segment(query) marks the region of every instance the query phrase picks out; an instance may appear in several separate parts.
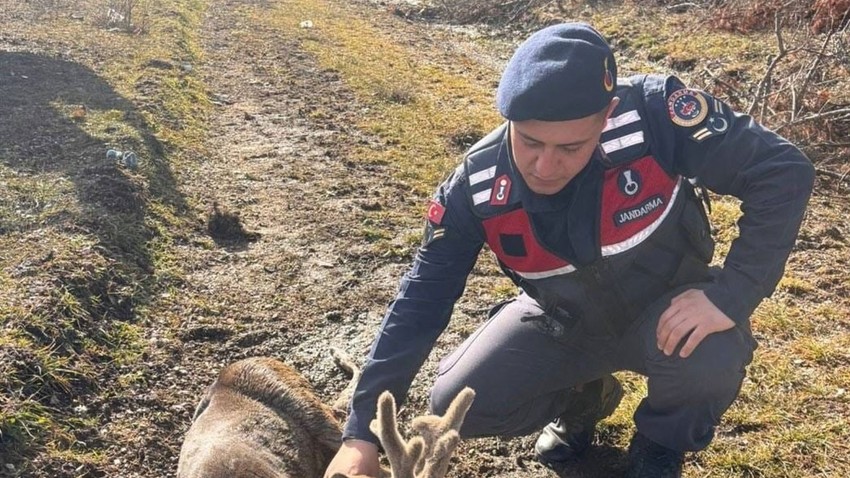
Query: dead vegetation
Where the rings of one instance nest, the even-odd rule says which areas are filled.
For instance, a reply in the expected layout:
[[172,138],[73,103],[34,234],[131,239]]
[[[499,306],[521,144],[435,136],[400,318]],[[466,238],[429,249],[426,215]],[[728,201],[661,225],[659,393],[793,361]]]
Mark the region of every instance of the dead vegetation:
[[[758,11],[742,11],[743,6],[726,5],[718,11],[714,21],[717,28],[745,31],[768,29],[774,36],[774,50],[766,59],[766,68],[757,83],[745,85],[731,74],[711,75],[712,89],[728,97],[736,98],[739,109],[752,115],[764,124],[792,140],[806,151],[816,164],[820,173],[840,182],[850,170],[850,146],[845,139],[850,135],[850,38],[847,27],[850,3],[838,1],[825,2],[820,0],[806,6],[806,2],[750,2],[744,4],[750,9],[758,7]],[[810,27],[801,29],[802,24]]]

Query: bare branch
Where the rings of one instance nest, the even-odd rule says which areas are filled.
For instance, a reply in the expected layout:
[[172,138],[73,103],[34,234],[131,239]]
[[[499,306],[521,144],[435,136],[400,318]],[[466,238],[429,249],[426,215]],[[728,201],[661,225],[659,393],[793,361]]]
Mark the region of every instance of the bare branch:
[[774,25],[774,30],[777,39],[778,53],[772,60],[756,89],[755,96],[750,106],[747,111],[747,115],[752,115],[759,103],[759,100],[763,95],[766,96],[770,79],[773,71],[779,62],[788,52],[785,47],[781,32],[780,10],[776,11]]
[[834,178],[839,180],[839,182],[843,182],[850,173],[850,169],[844,173],[840,173],[826,169],[818,167],[814,168],[818,174],[819,173],[829,177]]
[[840,109],[832,110],[820,113],[814,114],[801,118],[796,119],[778,127],[775,131],[778,131],[788,127],[800,124],[805,122],[827,118],[844,114],[850,115],[850,108],[844,108]]
[[797,101],[798,97],[802,101],[805,97],[806,91],[813,75],[819,66],[827,48],[834,34],[834,31],[830,31],[827,35],[822,44],[820,50],[808,71],[800,88],[799,91],[793,90],[791,115],[792,122],[798,114],[802,112],[802,107],[798,107]]
[[824,143],[816,143],[805,145],[805,148],[837,148],[850,147],[850,142],[826,142]]

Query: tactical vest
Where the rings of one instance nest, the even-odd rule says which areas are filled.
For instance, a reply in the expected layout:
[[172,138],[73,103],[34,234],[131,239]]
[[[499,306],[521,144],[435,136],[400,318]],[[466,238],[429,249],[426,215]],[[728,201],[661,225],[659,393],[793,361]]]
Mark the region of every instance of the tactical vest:
[[647,113],[655,101],[664,106],[663,81],[660,77],[633,77],[618,86],[617,96],[622,100],[609,119],[600,141],[604,168],[598,212],[600,216],[596,240],[600,253],[591,264],[577,267],[546,248],[538,239],[530,219],[519,198],[510,194],[510,186],[521,180],[511,166],[507,138],[507,123],[477,144],[466,157],[465,166],[470,202],[483,227],[488,245],[495,254],[504,272],[552,316],[571,325],[578,323],[591,335],[620,335],[648,305],[673,288],[687,284],[711,280],[708,266],[713,254],[714,246],[705,212],[689,180],[666,170],[662,165],[672,165],[672,158],[658,156],[672,153],[672,145],[657,144],[652,134],[652,120]]

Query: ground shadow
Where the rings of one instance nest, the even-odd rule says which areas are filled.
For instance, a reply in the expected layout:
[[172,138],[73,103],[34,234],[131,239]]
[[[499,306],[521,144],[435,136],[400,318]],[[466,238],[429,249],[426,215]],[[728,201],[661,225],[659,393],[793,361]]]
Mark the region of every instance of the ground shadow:
[[234,213],[220,207],[218,203],[214,201],[212,209],[209,213],[207,219],[207,229],[209,234],[218,246],[222,247],[231,252],[246,250],[249,243],[257,241],[260,237],[259,233],[246,230],[243,225],[240,217],[238,213]]
[[[118,93],[92,70],[80,64],[39,54],[0,51],[0,163],[22,176],[53,175],[70,181],[83,208],[83,224],[76,223],[81,218],[73,218],[75,227],[82,227],[99,238],[115,259],[150,272],[154,266],[146,245],[152,233],[144,223],[150,198],[171,206],[179,214],[185,214],[188,208],[184,198],[177,189],[173,174],[164,158],[165,151],[133,104]],[[132,169],[106,154],[109,148],[123,148],[136,150],[141,163],[138,168]],[[100,128],[96,137],[90,132]],[[69,220],[60,216],[55,221]]]
[[627,455],[626,451],[621,448],[608,445],[598,445],[592,447],[583,455],[581,460],[564,466],[554,470],[559,478],[609,478],[617,476],[622,476],[627,465],[626,460]]

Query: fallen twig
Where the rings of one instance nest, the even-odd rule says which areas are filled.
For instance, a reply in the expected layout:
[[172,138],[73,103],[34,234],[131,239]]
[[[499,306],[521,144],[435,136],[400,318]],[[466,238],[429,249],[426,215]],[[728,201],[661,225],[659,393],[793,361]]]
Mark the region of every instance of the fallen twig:
[[833,148],[850,147],[850,142],[825,142],[823,143],[814,143],[805,146],[808,148]]
[[667,11],[674,13],[682,13],[686,12],[689,8],[698,8],[701,6],[696,3],[692,2],[685,2],[673,5],[666,6]]

